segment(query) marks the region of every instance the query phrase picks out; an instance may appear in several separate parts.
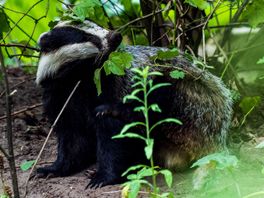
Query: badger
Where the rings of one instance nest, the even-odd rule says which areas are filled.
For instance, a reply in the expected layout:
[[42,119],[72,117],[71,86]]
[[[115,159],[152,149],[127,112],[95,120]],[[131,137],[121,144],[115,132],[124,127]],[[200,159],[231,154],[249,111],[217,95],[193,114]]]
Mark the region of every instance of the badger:
[[[133,111],[134,107],[138,105],[134,102],[122,103],[123,97],[131,92],[131,79],[134,75],[129,68],[124,76],[107,75],[101,75],[102,94],[98,97],[96,87],[93,81],[94,73],[97,68],[101,68],[111,52],[115,51],[121,42],[122,38],[121,34],[103,28],[88,20],[81,23],[67,21],[61,22],[50,31],[41,35],[39,39],[41,54],[36,79],[37,84],[43,88],[43,98],[44,112],[51,123],[53,123],[69,95],[78,81],[82,81],[70,100],[54,129],[56,134],[58,144],[56,161],[50,166],[38,168],[37,173],[41,175],[67,176],[82,170],[95,163],[97,164],[97,172],[88,185],[95,187],[119,183],[125,180],[120,176],[128,167],[141,163],[147,163],[144,151],[144,142],[140,140],[127,138],[121,139],[112,139],[113,136],[118,134],[125,124],[142,118],[139,114]],[[164,82],[170,82],[171,86],[163,87],[154,91],[150,97],[150,103],[157,103],[163,112],[150,114],[150,123],[169,117],[178,118],[183,124],[179,125],[172,123],[161,125],[152,134],[155,141],[154,146],[154,159],[156,165],[174,170],[180,170],[189,166],[192,162],[209,153],[220,149],[224,149],[232,112],[232,103],[230,92],[219,78],[199,68],[182,55],[160,64],[162,66],[154,66],[152,57],[157,54],[159,50],[168,50],[164,48],[145,46],[128,46],[121,50],[129,53],[133,56],[132,67],[140,67],[151,66],[151,70],[158,70],[165,75],[152,78],[155,83]],[[179,69],[185,72],[186,76],[182,79],[172,79],[169,74],[175,69]]]

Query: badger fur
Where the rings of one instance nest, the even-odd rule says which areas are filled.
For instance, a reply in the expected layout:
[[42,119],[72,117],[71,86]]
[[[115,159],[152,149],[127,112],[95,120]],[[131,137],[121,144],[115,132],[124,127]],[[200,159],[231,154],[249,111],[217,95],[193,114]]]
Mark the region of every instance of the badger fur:
[[[141,116],[132,111],[137,104],[133,102],[126,104],[122,104],[123,97],[131,92],[131,79],[133,74],[128,69],[125,76],[101,76],[103,93],[98,97],[93,79],[95,69],[100,68],[110,53],[115,50],[122,40],[120,34],[106,30],[87,20],[82,24],[78,24],[67,21],[59,23],[54,29],[41,35],[39,41],[41,52],[36,82],[43,87],[43,96],[44,110],[52,124],[76,83],[81,80],[80,84],[67,106],[55,128],[58,141],[58,153],[57,160],[50,166],[38,169],[37,173],[46,175],[51,173],[56,176],[66,176],[85,168],[97,161],[97,172],[90,182],[91,186],[114,184],[122,181],[121,175],[129,166],[145,162],[144,151],[144,144],[141,140],[131,139],[112,140],[112,136],[118,134],[124,125],[129,122],[141,119]],[[173,85],[155,90],[150,97],[150,103],[158,103],[163,113],[151,113],[149,122],[154,123],[158,120],[170,117],[175,117],[182,121],[184,125],[168,124],[162,125],[153,132],[154,143],[154,158],[157,165],[176,170],[188,167],[190,163],[207,154],[225,146],[226,136],[231,117],[232,102],[229,91],[218,77],[200,69],[182,56],[160,64],[164,66],[153,66],[152,69],[161,71],[165,76],[153,78],[154,83],[163,82],[169,82]],[[122,50],[132,54],[134,58],[131,67],[142,67],[154,64],[150,57],[155,55],[158,50],[167,50],[164,48],[137,46],[129,46]],[[171,79],[169,73],[177,68],[185,72],[185,78],[180,80]]]

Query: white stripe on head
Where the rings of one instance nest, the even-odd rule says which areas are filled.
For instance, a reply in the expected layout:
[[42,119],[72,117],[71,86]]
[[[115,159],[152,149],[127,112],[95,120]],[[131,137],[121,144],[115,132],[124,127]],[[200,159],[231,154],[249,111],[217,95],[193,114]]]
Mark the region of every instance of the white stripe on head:
[[105,29],[90,21],[87,21],[87,20],[83,22],[84,25],[79,28],[86,32],[90,34],[94,35],[100,38],[102,42],[103,49],[108,49],[109,45],[108,47],[107,35],[109,34],[109,31]]
[[88,43],[80,43],[67,45],[60,48],[56,51],[55,51],[41,55],[37,72],[36,81],[37,84],[40,84],[42,80],[43,80],[48,77],[52,77],[64,64],[70,62],[80,59],[84,59],[94,57],[99,53],[99,49],[91,43],[87,42]]
[[65,27],[71,27],[75,28],[80,29],[92,35],[96,36],[101,39],[102,43],[103,49],[108,49],[109,47],[108,43],[107,36],[108,35],[110,31],[107,30],[99,26],[93,22],[86,20],[81,24],[76,26],[72,24],[72,21],[63,21],[58,23],[54,28]]

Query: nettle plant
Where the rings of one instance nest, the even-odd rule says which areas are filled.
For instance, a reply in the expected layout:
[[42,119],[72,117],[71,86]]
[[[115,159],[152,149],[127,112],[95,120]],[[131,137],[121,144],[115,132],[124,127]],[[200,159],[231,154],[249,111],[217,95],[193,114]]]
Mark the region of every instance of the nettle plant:
[[[154,84],[151,77],[156,76],[162,76],[163,74],[159,72],[155,71],[150,71],[150,68],[148,66],[143,69],[137,68],[131,68],[135,75],[132,79],[134,83],[132,86],[133,90],[131,94],[127,95],[122,99],[125,104],[129,100],[133,100],[137,101],[140,105],[133,109],[135,110],[133,111],[140,112],[144,115],[144,122],[136,121],[125,125],[119,134],[112,138],[136,138],[140,139],[145,142],[145,147],[144,149],[146,157],[149,161],[151,165],[139,165],[133,166],[129,168],[121,175],[127,177],[128,181],[123,184],[124,187],[122,193],[124,198],[125,197],[133,198],[137,196],[141,188],[144,186],[150,189],[150,193],[151,197],[173,197],[172,192],[166,192],[162,193],[157,185],[157,175],[161,174],[164,176],[166,183],[169,188],[172,186],[173,178],[171,171],[166,169],[162,169],[157,166],[155,166],[153,158],[153,152],[154,140],[151,136],[152,131],[158,126],[164,123],[173,122],[181,125],[182,123],[178,119],[172,118],[167,118],[159,121],[150,126],[149,119],[149,112],[151,111],[158,112],[162,111],[158,105],[159,104],[149,104],[148,99],[153,91],[161,87],[168,86],[172,85],[169,83],[162,83]],[[134,132],[130,132],[131,128],[139,126],[144,128],[145,134],[142,135]],[[152,177],[152,183],[145,179],[148,177]],[[140,98],[138,95],[143,93],[143,98]]]

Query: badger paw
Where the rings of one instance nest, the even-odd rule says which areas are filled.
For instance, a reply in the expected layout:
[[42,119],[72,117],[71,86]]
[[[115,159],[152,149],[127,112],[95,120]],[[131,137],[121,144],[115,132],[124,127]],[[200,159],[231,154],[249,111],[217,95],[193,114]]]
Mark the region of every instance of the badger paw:
[[96,174],[90,181],[86,187],[85,189],[90,188],[94,188],[94,189],[103,187],[103,186],[116,184],[121,183],[121,180],[119,178],[115,178],[107,176],[102,174],[103,175],[99,174]]
[[101,105],[96,107],[95,110],[96,117],[104,117],[108,116],[113,117],[117,117],[119,114],[118,110],[113,106],[105,104],[106,105]]

